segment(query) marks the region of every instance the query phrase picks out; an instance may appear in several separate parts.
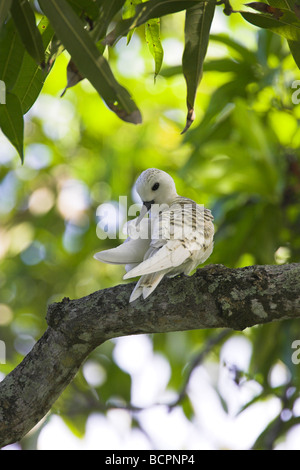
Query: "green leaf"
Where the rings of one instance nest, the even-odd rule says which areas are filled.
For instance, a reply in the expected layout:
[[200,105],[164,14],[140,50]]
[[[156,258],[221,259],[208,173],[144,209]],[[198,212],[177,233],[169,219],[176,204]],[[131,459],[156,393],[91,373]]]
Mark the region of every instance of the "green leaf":
[[289,40],[288,43],[290,50],[295,62],[299,69],[300,69],[300,41],[293,41]]
[[[33,58],[26,52],[25,53],[20,68],[18,77],[11,91],[16,95],[17,95],[21,103],[23,114],[27,113],[38,97],[43,86],[45,80],[50,70],[46,71],[42,71]],[[38,26],[43,42],[43,48],[45,53],[49,45],[53,36],[53,30],[47,18],[43,16]]]
[[15,95],[11,93],[7,93],[6,98],[6,104],[0,104],[0,127],[2,131],[10,141],[14,145],[18,152],[23,163],[23,156],[24,158],[23,149],[23,142],[24,126],[22,109],[21,104],[19,98]]
[[240,12],[244,19],[250,23],[258,27],[268,29],[280,35],[289,40],[294,41],[300,41],[300,22],[294,13],[290,11],[282,9],[283,15],[279,19],[271,16],[270,14],[259,14],[248,12]]
[[83,24],[65,0],[54,0],[50,2],[46,0],[39,0],[40,6],[49,19],[56,33],[70,54],[80,73],[88,79],[108,105],[119,117],[125,121],[137,124],[141,122],[141,114],[127,90],[117,82],[112,72],[108,63],[100,53],[97,47],[83,27]]
[[152,0],[147,2],[136,5],[136,13],[133,17],[119,21],[114,29],[105,39],[103,43],[107,45],[112,45],[123,36],[125,36],[132,30],[145,23],[150,19],[157,18],[180,11],[190,8],[195,6],[196,1],[182,0]]
[[100,15],[96,25],[93,27],[97,28],[97,24],[99,25],[99,29],[96,41],[99,39],[104,37],[107,31],[107,29],[111,21],[119,10],[124,6],[125,0],[103,0],[102,4],[101,5]]
[[11,12],[12,16],[23,43],[25,47],[28,52],[38,64],[44,66],[45,64],[43,42],[39,31],[37,27],[34,13],[28,1],[28,0],[12,0]]
[[254,65],[257,63],[257,59],[255,53],[251,51],[251,50],[235,40],[224,34],[220,34],[216,35],[211,33],[210,37],[210,41],[218,42],[226,46],[230,49],[235,51],[240,57],[242,59],[246,62],[252,65]]
[[300,422],[300,416],[293,417],[286,421],[282,420],[280,412],[279,415],[267,425],[263,432],[259,435],[252,447],[251,450],[272,450],[277,442],[279,442],[280,438],[285,435],[288,431],[294,427],[299,426]]
[[[273,6],[276,7],[281,8],[285,8],[295,13],[298,19],[300,19],[299,11],[299,7],[296,3],[295,0],[269,0],[268,3]],[[300,41],[296,41],[288,40],[288,46],[289,44],[290,51],[294,59],[294,60],[300,70]]]
[[12,0],[0,0],[0,30],[7,16],[11,6]]
[[195,119],[194,104],[198,86],[202,77],[203,71],[203,65],[207,50],[211,25],[214,16],[215,4],[213,1],[209,1],[202,4],[198,4],[186,11],[185,30],[185,47],[182,60],[183,72],[186,81],[187,89],[187,105],[188,111],[187,116],[186,125],[182,133],[185,133]]
[[[126,0],[123,8],[122,17],[124,19],[126,19],[134,17],[136,12],[136,5],[143,3],[143,0]],[[128,45],[131,39],[134,32],[134,29],[131,29],[127,35],[127,45]]]
[[20,69],[25,51],[19,36],[15,28],[14,22],[10,19],[4,26],[1,31],[0,36],[0,48],[1,52],[0,57],[0,78],[5,84],[7,89],[11,89],[17,79]]
[[162,45],[160,39],[160,18],[151,19],[146,23],[145,28],[145,33],[146,39],[149,49],[151,53],[154,58],[155,64],[155,80],[160,70],[162,65],[163,59],[163,50]]
[[267,0],[267,2],[268,4],[278,8],[283,8],[292,11],[294,10],[294,5],[295,5],[297,0]]

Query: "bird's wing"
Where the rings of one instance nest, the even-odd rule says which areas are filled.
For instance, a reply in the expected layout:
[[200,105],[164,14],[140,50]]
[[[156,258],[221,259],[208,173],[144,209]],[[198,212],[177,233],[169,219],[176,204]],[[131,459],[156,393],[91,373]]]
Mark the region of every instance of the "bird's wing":
[[99,252],[94,255],[94,258],[102,262],[112,264],[133,264],[142,262],[150,244],[150,239],[139,239],[128,239],[122,244],[115,248]]
[[127,279],[138,276],[142,275],[149,274],[160,271],[164,271],[177,266],[181,265],[190,255],[190,251],[184,246],[180,240],[170,240],[170,241],[157,250],[152,256],[144,261],[124,275],[123,279]]
[[204,208],[198,205],[194,201],[184,198],[178,197],[170,207],[170,208],[157,215],[152,221],[151,234],[152,238],[149,250],[145,255],[144,261],[129,271],[124,277],[125,279],[157,272],[166,271],[179,266],[184,263],[190,258],[196,262],[206,243],[210,237],[206,234],[207,228],[207,222],[211,223],[207,213]]

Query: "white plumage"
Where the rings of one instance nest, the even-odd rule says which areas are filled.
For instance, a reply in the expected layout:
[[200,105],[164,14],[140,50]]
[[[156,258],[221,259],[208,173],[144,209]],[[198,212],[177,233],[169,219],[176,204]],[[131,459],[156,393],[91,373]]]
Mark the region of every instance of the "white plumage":
[[[143,172],[139,177],[136,183],[136,189],[143,202],[143,206],[139,217],[129,224],[129,236],[125,242],[116,248],[97,253],[93,256],[99,261],[112,264],[125,264],[126,273],[124,279],[141,276],[130,297],[130,303],[142,295],[144,299],[151,294],[165,275],[172,277],[181,273],[188,274],[200,264],[206,261],[213,249],[213,237],[214,233],[213,218],[210,211],[192,200],[178,195],[173,179],[166,172],[152,168]],[[148,211],[150,216],[144,219],[144,217]]]

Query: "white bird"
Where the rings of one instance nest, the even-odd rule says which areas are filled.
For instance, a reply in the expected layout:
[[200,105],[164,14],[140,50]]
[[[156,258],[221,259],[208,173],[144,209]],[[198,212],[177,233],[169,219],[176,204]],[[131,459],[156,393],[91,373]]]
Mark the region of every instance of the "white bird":
[[[213,239],[214,233],[213,218],[211,211],[196,203],[192,200],[178,195],[176,191],[175,183],[169,174],[159,169],[151,168],[141,173],[136,183],[136,189],[143,202],[142,208],[139,217],[129,224],[129,236],[125,242],[116,248],[97,253],[93,256],[99,261],[112,264],[125,264],[126,273],[123,278],[126,279],[141,276],[130,297],[130,303],[142,295],[145,300],[154,290],[165,275],[172,277],[181,273],[188,274],[200,264],[205,262],[213,250]],[[149,210],[150,218],[143,218]]]

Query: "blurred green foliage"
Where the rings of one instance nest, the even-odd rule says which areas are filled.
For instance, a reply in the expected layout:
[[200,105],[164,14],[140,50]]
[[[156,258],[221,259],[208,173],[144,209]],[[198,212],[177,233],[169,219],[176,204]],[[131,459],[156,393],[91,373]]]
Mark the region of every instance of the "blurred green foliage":
[[[6,364],[0,366],[0,373],[6,374],[16,366],[44,331],[47,305],[66,297],[75,298],[121,283],[123,267],[100,264],[92,258],[96,251],[118,245],[118,239],[98,240],[96,209],[104,203],[110,203],[113,211],[125,213],[118,205],[119,195],[128,195],[130,203],[138,201],[131,189],[139,173],[149,167],[157,167],[170,173],[175,179],[179,193],[206,205],[214,213],[216,229],[215,249],[208,262],[240,267],[252,264],[300,262],[300,104],[293,102],[292,82],[300,76],[283,38],[248,25],[240,18],[230,18],[225,22],[232,34],[215,34],[211,37],[204,75],[196,100],[197,118],[192,129],[184,136],[179,135],[185,123],[185,84],[182,76],[178,50],[183,50],[183,15],[179,13],[162,21],[161,37],[165,56],[165,65],[153,84],[153,59],[143,40],[144,28],[136,29],[128,49],[123,38],[110,53],[110,62],[116,76],[130,89],[143,112],[144,123],[140,126],[130,126],[113,115],[85,79],[59,99],[66,82],[65,72],[69,57],[65,52],[58,58],[38,100],[25,117],[25,160],[22,166],[14,149],[2,135],[0,139],[0,339],[6,343]],[[281,409],[277,418],[275,431],[271,424],[256,442],[259,449],[271,446],[298,422],[292,408],[299,397],[300,378],[299,365],[293,365],[291,343],[300,338],[300,323],[291,321],[250,328],[242,333],[252,344],[252,355],[248,370],[238,370],[231,364],[237,386],[244,381],[256,381],[262,388],[254,402],[274,395],[281,399],[282,407],[291,411],[290,419],[281,422]],[[115,341],[110,341],[94,351],[89,359],[101,369],[103,378],[100,384],[91,385],[81,371],[57,402],[53,411],[61,416],[76,435],[84,435],[86,419],[94,411],[105,412],[105,406],[112,401],[123,404],[131,402],[131,375],[119,365],[114,356]],[[152,336],[153,348],[168,359],[171,369],[169,390],[179,391],[185,375],[185,366],[215,332],[209,330]],[[270,381],[271,370],[279,363],[285,367],[289,378],[281,387],[273,387]],[[195,412],[188,396],[180,404],[188,418],[192,420]],[[208,357],[218,363],[221,344]],[[226,399],[215,384],[221,402],[226,410]],[[223,29],[225,20],[218,15],[218,23]],[[139,426],[138,414],[131,425]]]

